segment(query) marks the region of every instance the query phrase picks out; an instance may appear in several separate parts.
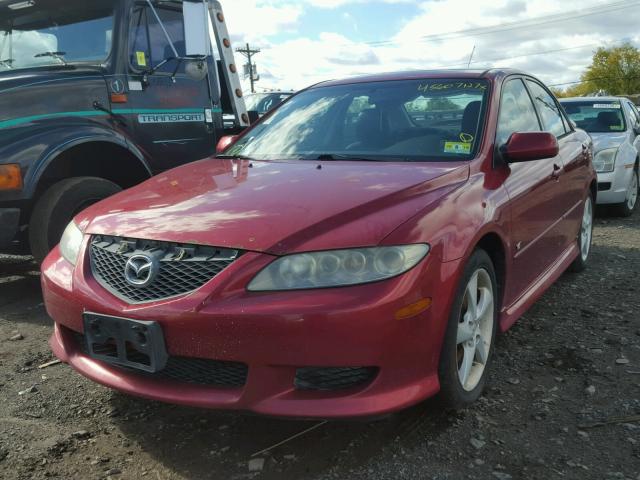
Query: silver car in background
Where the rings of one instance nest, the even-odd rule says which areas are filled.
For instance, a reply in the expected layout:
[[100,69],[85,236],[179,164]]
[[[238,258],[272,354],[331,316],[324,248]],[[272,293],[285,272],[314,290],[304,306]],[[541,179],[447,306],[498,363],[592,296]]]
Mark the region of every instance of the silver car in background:
[[580,128],[588,132],[593,139],[594,147],[594,166],[598,174],[598,189],[597,204],[613,205],[622,216],[631,216],[637,205],[639,184],[640,114],[634,104],[626,98],[616,97],[576,97],[559,100],[572,121]]

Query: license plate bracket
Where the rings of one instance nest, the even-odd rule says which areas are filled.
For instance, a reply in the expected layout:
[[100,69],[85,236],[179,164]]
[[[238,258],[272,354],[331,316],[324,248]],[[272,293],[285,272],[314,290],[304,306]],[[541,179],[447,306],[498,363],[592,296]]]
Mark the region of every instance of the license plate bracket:
[[92,358],[111,364],[152,373],[162,370],[166,365],[168,358],[161,325],[156,322],[135,320],[86,312],[83,316],[84,329],[87,351]]

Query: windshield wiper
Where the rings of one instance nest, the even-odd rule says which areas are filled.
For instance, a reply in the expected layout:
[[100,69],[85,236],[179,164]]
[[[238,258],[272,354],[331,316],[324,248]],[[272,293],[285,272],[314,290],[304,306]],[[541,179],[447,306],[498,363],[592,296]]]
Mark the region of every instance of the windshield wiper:
[[0,61],[0,65],[3,66],[4,66],[9,69],[13,69],[12,63],[16,60],[12,59],[1,59]]
[[393,158],[389,157],[385,158],[374,158],[357,155],[337,154],[323,153],[312,159],[312,160],[327,161],[370,161],[374,162],[397,161],[406,161],[406,159],[398,158]]
[[60,61],[65,65],[68,65],[67,61],[63,58],[66,54],[66,52],[58,51],[54,51],[52,52],[44,52],[34,55],[34,58],[40,58],[49,57],[54,58]]
[[243,155],[216,155],[215,158],[220,159],[230,159],[247,160],[254,161],[255,159],[251,157]]

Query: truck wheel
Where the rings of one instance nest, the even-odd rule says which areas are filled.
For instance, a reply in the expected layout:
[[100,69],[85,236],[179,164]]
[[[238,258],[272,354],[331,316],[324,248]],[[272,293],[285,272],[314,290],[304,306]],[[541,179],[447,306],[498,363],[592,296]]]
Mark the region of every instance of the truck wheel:
[[102,178],[90,177],[75,177],[60,181],[46,190],[36,203],[29,224],[29,241],[32,254],[37,262],[41,263],[49,252],[59,241],[65,228],[75,215],[87,207],[122,190],[118,185]]

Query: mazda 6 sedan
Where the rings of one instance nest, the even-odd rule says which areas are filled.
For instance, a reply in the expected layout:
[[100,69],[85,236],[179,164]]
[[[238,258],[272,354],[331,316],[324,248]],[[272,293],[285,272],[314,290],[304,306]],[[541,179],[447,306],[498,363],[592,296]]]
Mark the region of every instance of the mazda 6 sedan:
[[402,409],[437,394],[446,407],[464,408],[480,396],[489,375],[496,334],[509,328],[566,269],[583,270],[590,255],[594,201],[598,192],[590,136],[574,127],[547,88],[534,77],[513,70],[409,72],[327,82],[299,92],[240,136],[220,139],[218,156],[180,167],[96,204],[77,215],[41,268],[46,308],[56,325],[50,343],[57,357],[91,380],[132,395],[189,406],[242,410],[277,416],[336,418],[378,416]]

